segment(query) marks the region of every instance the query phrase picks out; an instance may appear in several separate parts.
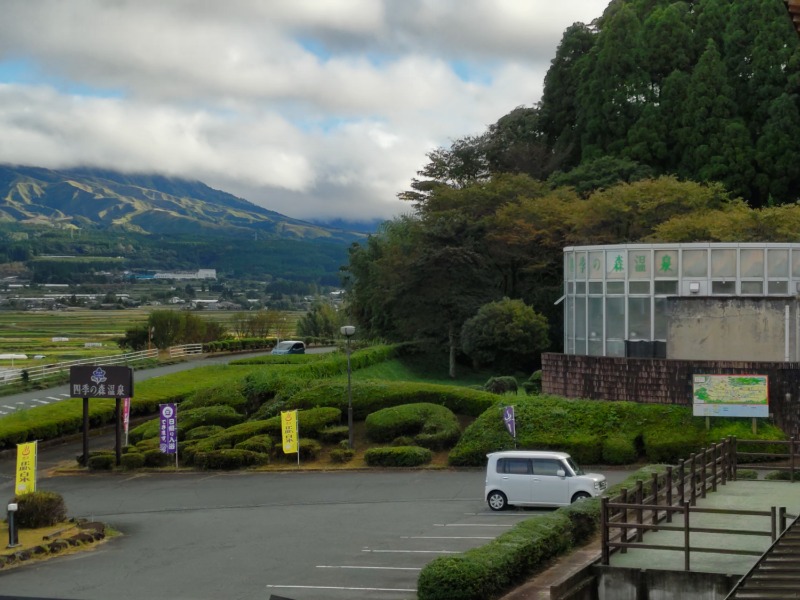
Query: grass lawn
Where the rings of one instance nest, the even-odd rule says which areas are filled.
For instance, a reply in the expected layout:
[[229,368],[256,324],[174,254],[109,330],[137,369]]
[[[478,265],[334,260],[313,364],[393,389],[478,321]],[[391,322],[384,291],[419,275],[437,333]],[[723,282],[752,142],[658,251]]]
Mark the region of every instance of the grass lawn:
[[[491,377],[496,374],[489,371],[477,371],[459,364],[456,369],[456,379],[451,379],[448,375],[448,367],[446,361],[433,362],[429,360],[395,359],[351,372],[353,380],[379,379],[393,381],[405,381],[463,386],[482,385]],[[518,375],[517,379],[520,383],[529,376],[529,375]]]

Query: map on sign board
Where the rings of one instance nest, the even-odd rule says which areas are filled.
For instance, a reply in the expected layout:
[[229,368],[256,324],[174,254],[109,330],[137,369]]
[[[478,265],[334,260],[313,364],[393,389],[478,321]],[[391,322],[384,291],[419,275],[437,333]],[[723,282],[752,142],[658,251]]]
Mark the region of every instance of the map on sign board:
[[693,375],[693,416],[764,417],[769,417],[768,394],[768,377],[764,375]]

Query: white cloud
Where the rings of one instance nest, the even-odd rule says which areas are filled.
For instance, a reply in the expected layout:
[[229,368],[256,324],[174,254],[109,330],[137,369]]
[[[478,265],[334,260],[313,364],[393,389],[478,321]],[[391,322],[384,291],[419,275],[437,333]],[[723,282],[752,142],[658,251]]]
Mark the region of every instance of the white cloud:
[[424,164],[426,151],[462,136],[479,133],[516,106],[534,104],[541,94],[543,79],[564,29],[577,20],[588,22],[600,15],[607,3],[599,0],[569,0],[555,4],[547,0],[292,0],[120,0],[116,1],[6,0],[0,34],[0,161],[48,167],[90,165],[195,178],[296,218],[387,218],[409,209],[395,199]]

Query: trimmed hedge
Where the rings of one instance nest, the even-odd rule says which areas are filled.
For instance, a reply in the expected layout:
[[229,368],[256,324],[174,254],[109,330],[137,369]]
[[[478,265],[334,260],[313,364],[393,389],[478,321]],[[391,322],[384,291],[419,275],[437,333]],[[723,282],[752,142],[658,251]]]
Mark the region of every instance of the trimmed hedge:
[[235,444],[234,449],[240,450],[244,450],[269,455],[271,453],[275,443],[272,437],[268,435],[256,435],[242,442]]
[[[541,395],[537,396],[518,396],[514,398],[517,440],[517,447],[522,449],[561,450],[569,453],[581,464],[631,464],[640,458],[640,450],[649,462],[673,462],[688,456],[709,443],[731,435],[748,438],[749,419],[715,420],[711,429],[706,431],[704,420],[693,417],[691,407],[587,400],[576,400]],[[466,429],[448,457],[451,466],[481,466],[486,464],[486,454],[496,451],[514,449],[514,441],[503,426],[502,411],[507,402],[500,400],[480,416]],[[782,440],[787,436],[778,428],[768,423],[759,426],[758,438]],[[631,444],[637,455],[632,459]],[[629,443],[620,442],[620,438],[627,439]]]
[[247,399],[238,388],[238,386],[224,385],[201,389],[192,394],[183,401],[180,405],[180,410],[185,411],[191,409],[211,406],[224,405],[230,406],[239,413],[243,414],[247,412]]
[[188,441],[203,439],[222,432],[226,429],[219,425],[208,425],[206,426],[202,426],[196,427],[186,432],[184,439]]
[[268,464],[269,458],[267,455],[240,449],[221,449],[207,452],[203,452],[197,453],[194,457],[194,464],[201,469],[210,470],[214,469],[225,470],[229,470],[238,469],[243,467],[256,466]]
[[[444,406],[456,414],[477,417],[491,407],[497,400],[496,396],[484,391],[479,391],[457,386],[409,382],[400,382],[368,380],[352,382],[353,412],[355,420],[364,420],[370,414],[382,409],[403,404],[428,403]],[[334,406],[346,413],[348,404],[347,381],[323,381],[311,387],[299,391],[286,401],[284,410],[296,408],[307,409],[322,406]]]
[[354,450],[347,448],[338,448],[331,451],[329,455],[331,462],[340,464],[350,462],[354,456],[355,453]]
[[101,454],[90,455],[86,465],[90,471],[105,470],[112,470],[115,465],[115,454],[105,453]]
[[[217,425],[223,427],[229,427],[243,421],[244,417],[232,407],[227,405],[216,405],[181,411],[179,407],[177,417],[178,423],[177,432],[179,440],[183,440],[188,432],[197,427]],[[158,437],[160,430],[160,419],[156,418],[142,424],[130,431],[129,436],[129,441],[135,444],[141,440]]]
[[18,528],[33,529],[50,526],[63,522],[67,519],[66,506],[63,498],[59,493],[43,491],[36,491],[15,496],[15,501],[18,506],[15,518]]
[[459,423],[454,413],[446,407],[429,403],[418,403],[397,406],[383,409],[370,414],[365,420],[367,437],[374,442],[390,442],[400,436],[411,436],[416,444],[434,450],[451,447],[457,442],[461,434]]
[[145,463],[145,456],[140,452],[130,452],[121,456],[121,468],[125,470],[132,470],[144,467]]
[[428,449],[415,446],[401,446],[397,447],[373,448],[366,451],[364,456],[366,464],[370,466],[395,467],[411,467],[418,466],[429,463],[432,459],[432,452]]

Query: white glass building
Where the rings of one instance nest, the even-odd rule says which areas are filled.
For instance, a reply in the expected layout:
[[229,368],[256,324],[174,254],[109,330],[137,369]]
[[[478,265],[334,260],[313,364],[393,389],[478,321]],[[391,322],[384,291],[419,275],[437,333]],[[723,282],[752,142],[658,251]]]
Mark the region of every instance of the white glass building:
[[564,353],[569,354],[626,357],[626,341],[666,342],[667,322],[665,311],[666,298],[671,296],[750,297],[794,296],[800,292],[800,244],[778,243],[693,243],[689,244],[633,244],[598,246],[577,246],[564,248]]

